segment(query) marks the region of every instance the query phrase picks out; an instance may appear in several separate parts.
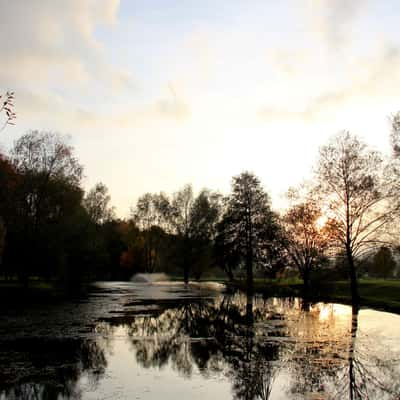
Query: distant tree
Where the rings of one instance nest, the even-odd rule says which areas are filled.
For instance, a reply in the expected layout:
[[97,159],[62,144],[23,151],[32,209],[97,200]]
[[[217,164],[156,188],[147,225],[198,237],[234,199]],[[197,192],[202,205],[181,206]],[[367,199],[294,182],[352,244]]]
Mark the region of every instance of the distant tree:
[[178,250],[179,263],[182,267],[184,276],[184,282],[189,283],[189,278],[191,263],[191,245],[190,241],[191,227],[191,212],[194,202],[194,197],[192,185],[186,185],[179,191],[174,194],[171,205],[171,212],[170,216],[171,220],[171,226],[173,227],[173,231],[176,235],[179,241]]
[[381,156],[376,152],[369,149],[360,139],[344,131],[333,138],[329,144],[321,147],[316,175],[319,193],[322,201],[321,207],[326,208],[329,219],[327,225],[332,235],[332,238],[339,247],[346,252],[349,268],[353,298],[358,299],[357,275],[355,261],[359,257],[384,242],[384,229],[392,220],[396,206],[389,201],[394,198],[383,178],[384,165]]
[[192,186],[189,183],[180,190],[173,195],[171,206],[171,219],[172,225],[176,233],[181,236],[185,237],[189,237],[190,227],[190,218],[191,210],[193,206],[195,200]]
[[232,193],[226,198],[225,212],[219,225],[219,231],[217,241],[222,242],[222,247],[228,250],[227,263],[234,261],[244,264],[246,269],[247,286],[250,293],[253,288],[253,269],[255,264],[259,266],[266,266],[270,260],[269,256],[276,232],[278,228],[275,215],[271,210],[269,196],[263,189],[257,177],[253,174],[249,172],[244,172],[239,175],[234,177],[232,181]]
[[119,228],[122,240],[125,246],[125,249],[120,256],[120,275],[122,279],[128,279],[135,273],[142,272],[146,272],[145,254],[144,247],[144,235],[132,219],[127,221],[122,221]]
[[205,269],[214,263],[213,242],[216,236],[216,228],[221,212],[221,196],[217,193],[212,192],[204,188],[199,194],[194,201],[190,211],[190,220],[189,235],[191,246],[191,268],[196,279],[200,279]]
[[395,158],[399,158],[400,156],[400,111],[392,116],[391,121],[392,128],[390,137],[393,154]]
[[397,264],[393,256],[391,249],[385,246],[381,246],[378,250],[373,257],[372,261],[369,265],[368,272],[370,276],[388,278],[393,277]]
[[214,238],[216,231],[216,222],[221,211],[221,195],[218,194],[207,189],[203,189],[194,200],[194,201],[190,210],[190,217],[189,232],[191,237],[200,240],[207,241]]
[[208,190],[204,190],[195,198],[191,185],[187,185],[182,189],[173,195],[169,216],[172,233],[176,235],[177,242],[176,244],[178,263],[183,270],[184,276],[184,282],[188,284],[190,272],[195,268],[197,279],[199,277],[206,266],[210,263],[211,245],[211,241],[215,232],[215,227],[219,214],[219,196]]
[[327,235],[323,227],[319,227],[319,222],[323,214],[319,206],[312,199],[308,199],[290,207],[281,219],[285,235],[284,246],[288,256],[289,263],[298,269],[300,275],[303,280],[305,288],[308,289],[310,285],[310,281],[311,273],[323,264],[326,259],[326,251],[329,243]]
[[14,125],[14,121],[16,118],[16,114],[14,111],[14,92],[6,92],[5,94],[1,95],[0,96],[0,115],[1,117],[4,112],[5,116],[4,119],[0,120],[0,132],[5,129],[6,125]]
[[[388,183],[392,197],[391,201],[395,207],[397,205],[397,211],[400,211],[400,112],[398,112],[392,116],[391,121],[392,126],[390,138],[392,150],[392,156],[390,159],[389,165],[386,169],[385,173]],[[400,240],[398,227],[399,225],[400,212],[397,212],[395,220],[392,231],[393,241],[397,241],[396,246],[399,247]]]
[[149,272],[153,272],[160,267],[165,242],[163,240],[165,230],[169,229],[169,215],[171,207],[168,197],[163,193],[156,194],[146,193],[138,199],[136,207],[131,210],[131,216],[137,227],[141,229],[144,242],[144,253],[145,271]]
[[87,266],[94,278],[107,279],[112,273],[113,266],[118,265],[120,255],[111,257],[110,251],[108,247],[110,240],[115,240],[111,222],[115,217],[114,209],[110,204],[111,197],[108,192],[108,188],[102,183],[97,183],[85,196],[82,203],[87,215],[86,221],[87,245],[87,251],[85,255]]
[[157,226],[166,230],[168,230],[169,224],[169,216],[171,207],[169,198],[162,192],[158,194],[147,193],[141,196],[138,200],[135,207],[131,209],[131,215],[137,226],[144,231],[148,231],[153,226]]
[[107,257],[107,264],[105,265],[105,269],[103,273],[103,279],[121,280],[127,278],[120,275],[121,257],[123,253],[127,251],[128,248],[123,239],[121,229],[121,225],[125,223],[123,220],[113,219],[106,222],[101,226],[104,246],[104,252]]
[[108,188],[103,183],[99,182],[88,192],[83,201],[83,205],[87,211],[90,218],[94,223],[100,225],[112,220],[115,216],[115,212],[114,207],[110,206],[110,202],[111,198],[108,192]]

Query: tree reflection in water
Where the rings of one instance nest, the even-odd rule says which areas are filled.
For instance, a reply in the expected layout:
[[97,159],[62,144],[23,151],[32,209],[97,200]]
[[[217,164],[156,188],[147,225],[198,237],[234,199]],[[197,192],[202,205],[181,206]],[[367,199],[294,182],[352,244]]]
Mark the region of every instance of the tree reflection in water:
[[359,309],[357,306],[352,306],[351,332],[348,356],[348,391],[350,400],[367,399],[400,399],[400,390],[399,375],[400,371],[399,364],[400,360],[399,355],[391,354],[391,349],[385,348],[381,349],[382,353],[378,355],[371,355],[366,348],[359,344],[357,340]]
[[221,296],[215,300],[182,303],[156,314],[139,315],[125,327],[136,355],[136,362],[145,368],[170,366],[186,377],[191,377],[195,365],[203,376],[221,374],[231,379],[233,395],[235,399],[262,400],[270,398],[276,376],[283,371],[289,378],[285,389],[288,398],[361,399],[377,398],[382,399],[398,399],[400,391],[397,378],[399,361],[388,354],[372,354],[363,342],[357,343],[358,310],[344,306],[320,303],[306,304],[298,299],[263,299],[256,297],[251,302],[247,296],[237,294],[233,296]]
[[[293,377],[293,381],[290,393],[295,396],[320,396],[324,399],[400,399],[400,390],[398,378],[400,364],[399,355],[390,354],[388,349],[375,336],[369,344],[367,335],[362,335],[361,339],[357,341],[359,307],[349,307],[331,304],[311,306],[305,313],[299,314],[299,320],[293,320],[295,327],[290,328],[295,342],[292,356],[288,360]],[[334,307],[339,312],[336,316]]]
[[0,371],[0,399],[22,399],[26,400],[43,399],[81,399],[81,390],[77,384],[83,373],[87,375],[90,387],[94,388],[104,374],[107,363],[103,350],[93,341],[78,339],[64,339],[56,340],[32,338],[18,340],[8,343],[2,343],[0,350],[0,360],[2,367]]
[[256,325],[263,324],[269,319],[281,319],[281,316],[266,311],[263,299],[256,299],[254,306],[243,295],[220,297],[215,301],[202,301],[182,304],[178,307],[169,309],[158,315],[149,315],[139,316],[127,326],[127,332],[136,354],[136,361],[145,368],[154,367],[162,368],[168,364],[185,376],[190,378],[194,364],[204,376],[219,373],[229,376],[233,383],[234,397],[240,399],[269,399],[276,366],[273,362],[279,360],[279,341],[268,341],[268,336],[276,336],[279,330],[268,331]]
[[181,299],[174,301],[147,300],[129,311],[117,314],[97,324],[93,336],[86,338],[41,339],[37,338],[9,340],[0,344],[0,399],[51,399],[80,398],[85,389],[82,385],[82,376],[87,377],[88,385],[95,391],[107,368],[107,357],[111,357],[114,341],[122,332],[127,334],[129,345],[136,358],[136,364],[144,368],[173,369],[188,379],[200,373],[204,377],[227,377],[231,383],[232,394],[235,399],[264,400],[271,398],[305,399],[400,399],[400,390],[398,378],[400,371],[399,347],[389,349],[379,334],[367,330],[363,318],[359,328],[359,309],[334,304],[306,303],[298,299],[267,299],[236,294],[215,297]]

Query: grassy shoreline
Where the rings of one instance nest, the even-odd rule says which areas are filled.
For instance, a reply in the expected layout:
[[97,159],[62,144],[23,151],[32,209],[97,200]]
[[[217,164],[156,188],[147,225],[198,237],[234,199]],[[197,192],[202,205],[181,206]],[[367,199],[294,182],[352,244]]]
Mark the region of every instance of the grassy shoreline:
[[[400,280],[389,280],[378,279],[374,280],[359,280],[360,305],[363,306],[396,313],[400,313]],[[351,304],[350,281],[334,281],[332,282],[326,282],[312,289],[308,295],[310,300],[336,302],[347,304]],[[254,280],[254,291],[269,297],[301,297],[303,294],[303,286],[301,281],[267,280]],[[237,281],[227,283],[227,287],[233,290],[246,290],[245,280],[235,280]]]

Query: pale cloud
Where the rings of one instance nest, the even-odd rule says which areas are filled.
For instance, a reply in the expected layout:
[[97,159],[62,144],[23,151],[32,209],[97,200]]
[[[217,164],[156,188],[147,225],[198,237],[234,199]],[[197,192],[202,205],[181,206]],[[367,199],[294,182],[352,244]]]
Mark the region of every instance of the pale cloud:
[[266,58],[267,64],[272,66],[278,74],[284,77],[284,78],[289,77],[289,78],[295,76],[301,68],[303,68],[305,63],[310,59],[310,51],[305,49],[276,49],[268,49]]
[[[100,126],[104,121],[104,117],[97,113],[85,109],[76,104],[72,104],[59,95],[46,91],[38,92],[22,89],[18,91],[18,114],[23,116],[23,120],[28,120],[34,128],[59,129],[68,130],[76,128],[95,127]],[[45,120],[45,126],[42,125]]]
[[[382,101],[393,98],[398,96],[398,89],[400,82],[400,48],[385,44],[377,51],[372,55],[358,58],[347,71],[350,84],[343,84],[337,87],[322,91],[314,85],[310,84],[309,91],[302,101],[297,104],[290,103],[283,106],[277,106],[272,103],[263,107],[258,111],[258,116],[267,121],[291,119],[292,120],[303,120],[309,122],[313,122],[319,118],[336,112],[338,109],[343,108],[353,102],[357,102],[361,103],[366,100],[373,99]],[[303,72],[303,77],[297,73],[290,76],[295,80],[307,80],[307,73]],[[329,77],[329,69],[325,74]],[[280,64],[275,65],[279,68]]]
[[169,83],[168,87],[169,91],[169,95],[156,101],[155,105],[149,108],[150,114],[153,114],[161,116],[177,118],[178,119],[184,119],[190,115],[190,108],[187,101],[178,95],[173,85]]
[[78,104],[71,104],[61,96],[53,93],[44,92],[40,93],[27,90],[22,90],[18,92],[18,108],[19,114],[23,115],[25,119],[29,119],[35,127],[45,119],[47,125],[57,127],[61,126],[65,129],[70,130],[80,129],[113,128],[134,128],[145,125],[149,123],[161,122],[164,120],[174,120],[181,123],[191,116],[191,112],[188,100],[179,95],[178,96],[170,85],[165,94],[161,94],[156,100],[147,104],[139,105],[125,105],[124,109],[117,108],[115,109],[110,108],[109,112],[101,112],[83,107]]
[[116,24],[119,1],[115,0],[71,0],[67,1],[49,0],[12,1],[0,0],[0,52],[2,59],[0,66],[0,85],[10,87],[33,86],[39,82],[50,85],[55,82],[59,85],[67,82],[77,88],[94,83],[110,88],[132,87],[131,79],[126,71],[121,71],[110,63],[106,56],[105,50],[96,37],[96,28],[102,25],[107,25],[111,26]]
[[308,14],[308,20],[310,24],[310,28],[320,34],[328,43],[334,47],[339,47],[346,44],[351,39],[351,35],[353,32],[352,25],[363,9],[367,8],[368,0],[308,0],[306,9]]

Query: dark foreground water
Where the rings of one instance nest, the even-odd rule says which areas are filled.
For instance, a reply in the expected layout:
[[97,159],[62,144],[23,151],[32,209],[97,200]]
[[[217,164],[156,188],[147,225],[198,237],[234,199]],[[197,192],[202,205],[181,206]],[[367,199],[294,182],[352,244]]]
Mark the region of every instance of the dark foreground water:
[[400,316],[366,309],[357,312],[348,306],[322,303],[306,304],[298,299],[248,299],[243,295],[226,295],[218,285],[186,286],[175,283],[156,284],[134,283],[98,283],[86,301],[8,307],[1,305],[0,336],[0,399],[62,399],[67,398],[98,399],[306,399],[400,399]]

